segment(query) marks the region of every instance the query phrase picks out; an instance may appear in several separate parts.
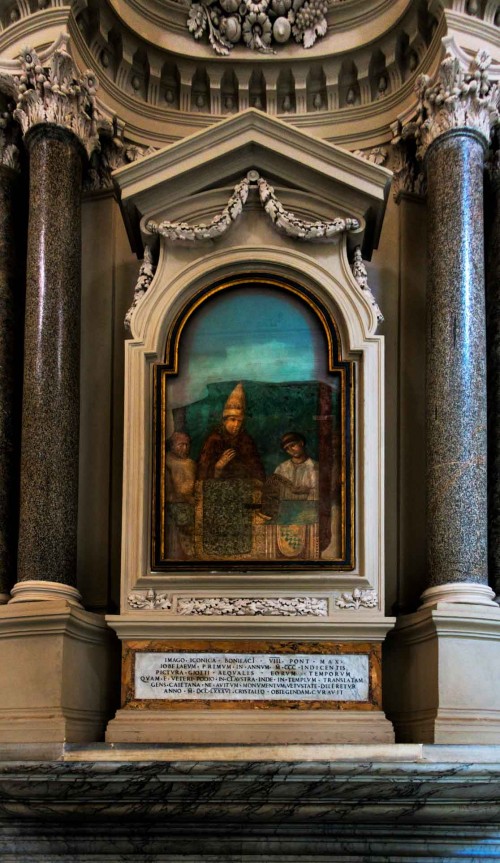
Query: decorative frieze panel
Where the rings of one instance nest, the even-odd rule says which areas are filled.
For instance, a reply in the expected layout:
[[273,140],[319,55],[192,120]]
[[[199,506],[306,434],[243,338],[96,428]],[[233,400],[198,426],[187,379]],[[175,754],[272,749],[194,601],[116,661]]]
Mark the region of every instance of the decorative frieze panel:
[[274,616],[284,617],[305,616],[326,617],[328,613],[328,600],[315,597],[278,597],[274,598],[264,597],[205,597],[201,598],[181,596],[177,601],[176,610],[178,614],[185,615],[212,616]]
[[308,616],[323,617],[328,616],[328,599],[308,596],[290,597],[261,597],[257,596],[243,597],[216,596],[200,597],[183,595],[174,599],[166,593],[150,589],[146,591],[135,591],[128,596],[128,604],[132,609],[163,610],[179,615],[186,616],[218,617],[223,616],[250,617],[259,616],[286,617]]
[[172,606],[171,598],[168,594],[161,592],[157,592],[153,589],[145,591],[137,591],[128,595],[128,605],[134,609],[159,610],[170,610]]

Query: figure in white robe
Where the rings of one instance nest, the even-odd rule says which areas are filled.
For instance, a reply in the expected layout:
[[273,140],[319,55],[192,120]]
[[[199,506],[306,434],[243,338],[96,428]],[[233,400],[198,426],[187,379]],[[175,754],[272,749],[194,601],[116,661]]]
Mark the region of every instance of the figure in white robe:
[[[307,454],[305,437],[298,432],[289,432],[281,437],[281,448],[291,457],[275,468],[274,475],[279,484],[280,509],[279,522],[277,529],[277,548],[285,558],[298,557],[302,559],[318,559],[319,552],[319,465]],[[287,502],[297,502],[295,507]],[[312,503],[300,505],[302,501]]]

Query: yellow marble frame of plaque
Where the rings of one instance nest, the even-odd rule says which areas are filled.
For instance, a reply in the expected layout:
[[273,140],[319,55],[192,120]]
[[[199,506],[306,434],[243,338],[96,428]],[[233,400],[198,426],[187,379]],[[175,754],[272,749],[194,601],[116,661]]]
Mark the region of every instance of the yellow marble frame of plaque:
[[[152,640],[130,641],[123,643],[122,679],[122,708],[141,710],[162,710],[166,711],[180,709],[206,710],[235,709],[262,710],[273,709],[326,710],[348,710],[363,711],[380,710],[382,706],[381,667],[381,644],[373,642],[294,641],[214,640],[189,639],[185,640]],[[368,701],[347,701],[331,700],[327,701],[301,700],[238,700],[180,699],[173,701],[153,699],[135,699],[134,681],[135,675],[135,658],[137,653],[199,653],[286,654],[334,655],[355,654],[368,656],[369,670]]]

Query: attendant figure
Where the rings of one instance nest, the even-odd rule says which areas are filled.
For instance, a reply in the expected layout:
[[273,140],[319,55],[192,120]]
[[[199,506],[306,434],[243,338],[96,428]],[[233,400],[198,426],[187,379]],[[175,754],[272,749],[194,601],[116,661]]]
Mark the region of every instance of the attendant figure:
[[282,436],[280,443],[283,450],[290,456],[288,460],[279,465],[274,472],[281,482],[281,490],[280,497],[284,500],[319,500],[319,465],[309,457],[306,450],[306,438],[298,432],[288,432]]
[[196,462],[189,457],[191,438],[186,432],[174,432],[168,442],[168,451],[166,455],[166,501],[167,533],[167,558],[181,560],[193,558],[194,553],[194,492],[196,476]]
[[279,501],[276,522],[276,551],[285,558],[319,559],[319,465],[307,454],[305,437],[297,432],[288,432],[281,437],[280,445],[290,458],[277,466],[271,479],[270,486],[277,490]]

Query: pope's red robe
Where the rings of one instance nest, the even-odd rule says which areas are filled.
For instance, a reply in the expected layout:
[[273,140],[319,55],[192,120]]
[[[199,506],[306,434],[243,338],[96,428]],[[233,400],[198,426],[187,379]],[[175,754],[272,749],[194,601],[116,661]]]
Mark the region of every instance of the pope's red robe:
[[236,455],[222,470],[217,477],[221,479],[253,479],[265,482],[265,472],[261,460],[254,442],[250,435],[243,429],[235,436],[229,435],[223,427],[213,431],[205,440],[198,461],[197,480],[215,479],[215,465],[226,450],[231,449],[236,450]]

